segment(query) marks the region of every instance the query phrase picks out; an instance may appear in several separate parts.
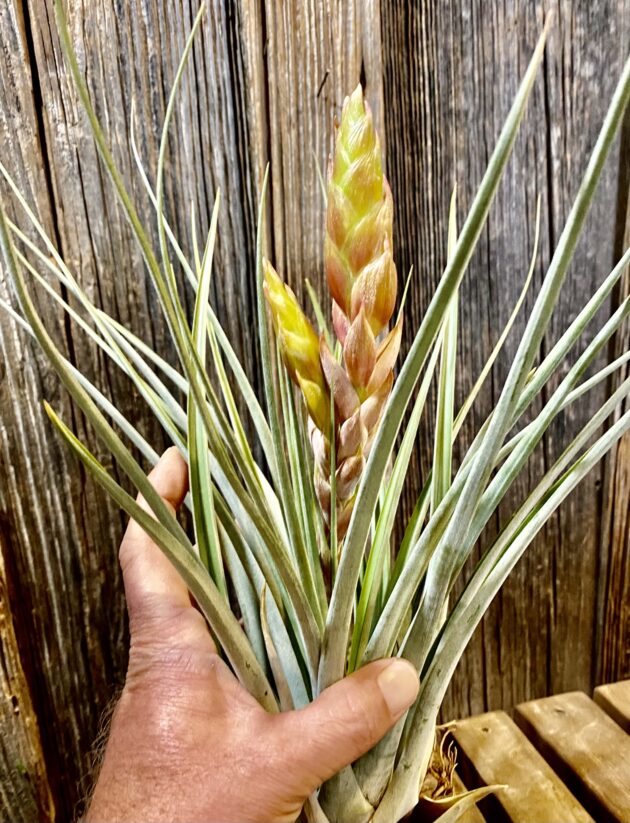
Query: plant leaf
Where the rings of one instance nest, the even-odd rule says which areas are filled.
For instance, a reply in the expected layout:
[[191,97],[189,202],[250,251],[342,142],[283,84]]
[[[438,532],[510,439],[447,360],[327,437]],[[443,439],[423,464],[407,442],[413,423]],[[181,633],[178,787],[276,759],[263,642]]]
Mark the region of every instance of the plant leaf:
[[428,736],[433,734],[433,727],[427,721],[437,710],[456,665],[473,632],[499,589],[518,560],[547,520],[565,498],[607,452],[630,428],[630,410],[621,416],[557,482],[542,504],[519,533],[490,572],[476,596],[466,608],[454,608],[446,625],[430,666],[421,682],[421,691],[416,705],[422,705],[422,712],[414,712],[393,779],[387,792],[399,797],[408,793],[412,782],[407,779],[408,771],[416,771],[415,760],[417,752],[423,750]]
[[[371,631],[378,589],[378,577],[383,555],[389,547],[399,501],[406,476],[422,414],[441,348],[441,341],[437,341],[422,381],[402,443],[397,455],[381,506],[365,572],[363,577],[360,596],[357,608],[348,667],[349,673],[358,667]],[[397,556],[393,577],[397,577],[396,569],[399,565]]]
[[416,617],[418,641],[423,649],[430,647],[437,632],[436,615],[440,614],[455,574],[461,566],[461,560],[468,555],[476,538],[476,529],[471,525],[506,435],[510,428],[528,379],[533,362],[546,330],[576,245],[577,240],[606,158],[630,95],[630,59],[612,100],[576,198],[551,261],[502,391],[485,432],[474,455],[461,493],[439,545],[429,564],[421,603]]
[[[176,540],[170,531],[138,505],[111,477],[100,463],[74,435],[46,403],[46,410],[53,423],[89,472],[118,504],[141,526],[169,559],[180,574],[229,659],[235,672],[243,684],[267,711],[277,711],[277,706],[269,684],[239,624],[193,551]],[[145,488],[151,484],[146,480]]]
[[[201,558],[206,565],[221,595],[229,603],[215,512],[208,449],[208,439],[193,395],[189,393],[187,413],[190,491],[193,505],[193,518],[197,544]],[[208,300],[220,202],[219,194],[217,193],[201,269],[194,310],[192,336],[201,364],[206,363],[207,315],[205,310]]]
[[257,290],[257,306],[259,337],[264,387],[279,483],[279,496],[283,502],[287,528],[291,539],[292,546],[298,560],[298,566],[308,601],[311,605],[310,615],[315,624],[312,628],[312,640],[317,639],[316,645],[312,644],[310,662],[312,674],[316,677],[316,663],[319,653],[319,638],[323,623],[323,617],[318,607],[319,603],[315,581],[309,561],[307,549],[299,527],[299,520],[281,435],[280,424],[280,411],[273,378],[273,365],[267,316],[266,302],[263,289],[264,275],[262,262],[264,213],[268,176],[268,167],[264,177],[259,207],[256,250]]
[[[441,357],[436,415],[431,496],[431,512],[436,509],[451,485],[452,464],[454,400],[456,367],[459,289],[455,289],[445,316],[442,334],[443,343],[441,353]],[[457,238],[456,211],[456,186],[451,197],[448,232],[448,260],[452,257]]]

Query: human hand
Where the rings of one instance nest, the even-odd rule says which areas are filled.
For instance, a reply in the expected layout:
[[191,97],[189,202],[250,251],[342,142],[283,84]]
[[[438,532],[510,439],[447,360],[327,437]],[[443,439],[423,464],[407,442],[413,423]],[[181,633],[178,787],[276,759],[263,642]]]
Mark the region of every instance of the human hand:
[[[324,691],[313,703],[303,709],[274,715],[267,713],[238,681],[218,655],[202,614],[193,606],[186,587],[176,570],[141,528],[131,520],[119,550],[129,614],[131,640],[127,678],[114,715],[100,773],[86,819],[88,823],[139,821],[205,821],[294,821],[309,795],[322,783],[371,748],[409,707],[418,693],[418,678],[411,664],[399,659],[375,661]],[[149,477],[153,485],[174,512],[182,502],[187,490],[187,466],[176,448],[167,450]]]

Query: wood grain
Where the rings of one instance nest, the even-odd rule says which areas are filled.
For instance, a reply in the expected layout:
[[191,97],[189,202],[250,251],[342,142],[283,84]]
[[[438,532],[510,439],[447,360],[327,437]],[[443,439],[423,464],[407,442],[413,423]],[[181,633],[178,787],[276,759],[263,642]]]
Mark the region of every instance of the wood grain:
[[334,137],[333,118],[340,115],[344,97],[362,80],[379,128],[383,103],[379,60],[381,53],[379,18],[379,0],[364,2],[336,0],[331,2],[290,0],[283,3],[265,2],[267,42],[267,73],[269,116],[269,138],[273,207],[272,234],[272,251],[276,267],[294,287],[296,292],[305,297],[304,278],[309,278],[321,295],[324,287],[323,254],[324,201],[317,175],[317,163],[325,175]]
[[[603,486],[602,549],[599,573],[599,598],[597,648],[597,680],[604,683],[630,677],[630,436],[626,433],[611,453],[607,462]],[[619,173],[617,235],[617,252],[621,253],[630,243],[630,117],[626,117],[622,130]],[[609,356],[613,359],[630,348],[630,324],[626,324],[611,342]],[[617,301],[630,296],[630,270],[626,272],[618,290]],[[630,375],[630,367],[627,363],[611,381],[615,387]],[[617,413],[622,414],[628,407],[628,399]]]
[[38,720],[33,707],[30,691],[23,671],[20,650],[17,643],[6,583],[7,576],[2,551],[0,558],[0,728],[0,756],[3,769],[0,784],[0,809],[13,811],[12,821],[28,823],[34,819],[47,823],[54,819],[55,812],[42,751]]
[[[272,161],[267,226],[267,251],[299,293],[306,275],[321,287],[323,214],[313,153],[323,168],[332,144],[332,123],[346,94],[362,79],[384,139],[387,167],[397,204],[396,257],[402,277],[413,262],[416,270],[405,333],[407,346],[443,267],[448,196],[457,180],[463,218],[548,7],[556,9],[556,26],[512,162],[462,290],[462,326],[458,399],[470,388],[519,291],[531,249],[536,195],[542,192],[544,214],[539,280],[569,207],[623,60],[630,33],[630,1],[508,3],[353,0],[212,0],[188,68],[169,143],[166,200],[168,216],[187,250],[191,243],[190,212],[193,203],[200,235],[207,230],[214,196],[220,188],[223,202],[212,300],[253,381],[260,376],[255,324],[253,255],[257,203],[265,163]],[[89,790],[90,750],[102,713],[125,669],[127,630],[116,553],[124,519],[83,474],[54,435],[40,408],[45,397],[98,456],[108,459],[33,344],[0,314],[0,532],[2,592],[6,592],[11,629],[3,633],[0,660],[13,660],[24,699],[21,714],[0,713],[0,775],[13,775],[18,752],[30,752],[26,778],[0,797],[0,817],[19,820],[23,809],[47,813],[50,792],[59,820],[72,819],[80,797]],[[592,688],[596,670],[621,670],[626,665],[629,633],[623,603],[628,568],[627,451],[622,443],[610,465],[602,494],[602,472],[593,474],[534,545],[474,637],[444,707],[447,717],[503,706],[563,688]],[[9,0],[0,6],[0,156],[93,299],[172,360],[165,326],[134,241],[102,168],[61,56],[50,0]],[[156,237],[152,208],[134,171],[128,136],[133,101],[139,151],[153,181],[166,99],[197,4],[182,0],[67,0],[66,7],[81,67],[141,217]],[[619,222],[625,220],[623,158],[616,149],[604,179],[547,346],[620,253]],[[51,301],[35,293],[41,315],[65,354],[107,394],[158,449],[167,444],[123,377],[58,312]],[[489,536],[593,407],[589,401],[560,421],[492,527]],[[496,399],[517,339],[514,333],[462,436],[469,439]],[[427,468],[433,432],[424,426],[405,499],[412,501]],[[16,680],[0,666],[1,693],[11,694]],[[26,223],[9,197],[9,215]],[[0,296],[12,299],[0,274]]]
[[598,706],[583,692],[575,692],[523,703],[515,709],[515,720],[546,759],[597,821],[604,823],[625,823],[630,817],[630,737]]
[[483,800],[481,805],[487,820],[526,823],[535,820],[546,821],[561,820],[565,823],[585,823],[592,819],[512,720],[505,712],[498,711],[488,713],[458,722],[453,733],[458,745],[458,757],[459,769],[467,785],[473,787],[484,785],[505,785],[496,794]]
[[626,680],[600,686],[595,689],[593,697],[595,702],[619,725],[630,735],[630,680]]
[[[219,188],[224,196],[213,299],[233,345],[255,382],[257,374],[253,257],[257,200],[270,145],[277,151],[275,168],[294,163],[290,173],[310,181],[311,198],[291,180],[277,180],[272,206],[269,243],[283,261],[283,237],[291,251],[293,282],[302,274],[297,255],[311,254],[313,275],[321,264],[321,208],[311,147],[323,163],[330,146],[332,120],[347,90],[359,81],[365,51],[366,72],[378,71],[378,26],[363,31],[369,6],[320,3],[306,11],[296,2],[280,30],[275,29],[282,5],[211,3],[185,82],[188,92],[177,109],[171,138],[166,193],[167,211],[185,247],[190,248],[190,207],[193,202],[201,233],[207,231],[214,194]],[[59,819],[71,819],[79,797],[89,789],[90,748],[102,712],[126,666],[126,624],[116,554],[123,520],[68,457],[41,413],[41,399],[45,396],[98,456],[110,462],[80,418],[75,417],[54,376],[29,341],[3,315],[0,319],[0,401],[2,405],[0,497],[1,525],[16,599],[12,606],[20,650],[41,726],[44,757]],[[13,0],[0,10],[2,49],[2,156],[91,298],[172,359],[155,295],[147,287],[140,256],[103,171],[62,58],[50,1],[34,0],[27,5]],[[135,102],[135,128],[142,158],[153,180],[167,95],[193,18],[188,2],[139,0],[126,4],[73,0],[66,4],[73,40],[98,112],[143,221],[154,227],[152,209],[135,174],[128,138],[131,103]],[[159,450],[165,440],[123,377],[69,326],[48,301],[42,301],[41,315],[70,359],[106,392]],[[0,816],[19,819],[14,795],[3,798]],[[2,753],[0,772],[10,774],[17,749]],[[295,26],[310,43],[311,52],[293,41]],[[369,96],[378,107],[378,74]],[[337,25],[353,36],[347,40],[334,36]],[[322,77],[327,71],[329,87],[317,95]],[[275,39],[266,36],[273,22]]]
[[[0,524],[2,532],[3,576],[24,673],[39,723],[45,762],[38,769],[48,777],[57,809],[70,818],[79,793],[78,782],[84,770],[98,715],[111,682],[121,670],[122,659],[113,664],[111,652],[124,643],[122,605],[112,542],[108,553],[107,538],[120,517],[84,480],[48,427],[40,404],[45,396],[67,420],[73,420],[71,409],[53,374],[33,346],[3,316],[0,331],[2,370],[0,445]],[[47,157],[34,75],[29,20],[18,5],[2,5],[2,98],[13,103],[2,107],[2,156],[50,233],[55,236],[56,211],[46,167]],[[64,351],[71,352],[63,321],[48,300],[39,300],[40,314]],[[5,819],[20,819],[27,803],[1,809]],[[1,772],[13,770],[17,754],[8,748]],[[34,790],[31,802],[40,806],[40,815],[46,814],[46,805]],[[2,739],[10,742],[9,729],[2,728]],[[25,710],[23,720],[26,731],[29,713]],[[97,613],[98,603],[110,609]],[[9,213],[18,218],[15,207]]]

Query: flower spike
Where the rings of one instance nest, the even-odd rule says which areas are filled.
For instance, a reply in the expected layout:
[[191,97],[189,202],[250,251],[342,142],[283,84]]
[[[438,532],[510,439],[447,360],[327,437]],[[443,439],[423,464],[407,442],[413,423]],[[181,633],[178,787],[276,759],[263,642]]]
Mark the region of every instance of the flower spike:
[[[390,188],[383,173],[380,143],[374,126],[371,112],[359,85],[344,103],[334,154],[329,167],[325,253],[327,279],[333,300],[332,310],[333,326],[343,352],[343,368],[324,346],[321,352],[325,378],[335,399],[337,468],[336,472],[337,538],[342,539],[348,526],[358,483],[384,407],[393,383],[393,370],[400,346],[402,321],[380,342],[376,339],[387,328],[394,310],[397,291],[397,276],[392,254],[393,203]],[[320,501],[325,512],[324,502],[330,499],[330,491],[323,478],[317,477],[316,488],[321,490]]]
[[[339,361],[322,336],[320,340],[300,307],[293,292],[282,281],[268,261],[264,260],[265,292],[285,364],[294,382],[301,388],[310,416],[309,432],[314,456],[315,471],[314,486],[326,524],[330,525],[331,478],[330,439],[334,434],[336,459],[335,482],[337,537],[341,541],[348,527],[358,484],[393,382],[393,371],[401,341],[402,319],[386,334],[396,304],[397,276],[392,254],[393,202],[391,192],[383,172],[380,143],[360,85],[344,103],[334,154],[329,167],[326,231],[324,255],[327,278],[332,300],[332,324],[343,355]],[[334,398],[335,430],[331,433],[330,398]]]
[[327,432],[330,425],[330,395],[324,377],[319,355],[320,344],[318,336],[310,322],[302,310],[293,291],[281,279],[269,261],[264,258],[264,292],[271,311],[273,324],[283,360],[292,379],[300,388],[310,416],[318,429]]

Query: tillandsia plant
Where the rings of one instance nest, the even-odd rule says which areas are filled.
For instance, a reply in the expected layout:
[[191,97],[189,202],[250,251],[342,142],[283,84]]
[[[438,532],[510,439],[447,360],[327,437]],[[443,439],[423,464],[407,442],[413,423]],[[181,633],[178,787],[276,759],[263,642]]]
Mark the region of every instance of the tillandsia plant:
[[[630,259],[629,249],[552,347],[534,366],[603,167],[630,96],[630,61],[626,64],[494,410],[479,430],[456,473],[451,466],[452,445],[520,308],[533,271],[536,250],[517,305],[467,400],[454,412],[458,292],[510,153],[543,54],[548,22],[535,49],[475,197],[459,233],[452,198],[446,267],[395,381],[393,375],[400,342],[400,317],[392,324],[397,288],[392,241],[393,201],[383,173],[380,146],[360,88],[345,103],[329,173],[325,255],[336,343],[315,301],[322,334],[316,332],[293,294],[263,257],[264,184],[256,252],[259,326],[265,397],[259,401],[208,299],[219,213],[218,195],[204,248],[185,253],[164,215],[163,185],[169,123],[200,12],[187,43],[167,109],[154,188],[142,166],[132,130],[130,142],[142,182],[156,212],[160,250],[154,250],[115,165],[74,55],[61,5],[56,4],[57,20],[64,51],[103,161],[135,233],[167,321],[180,366],[178,370],[91,302],[4,167],[0,171],[42,242],[36,243],[0,210],[0,239],[19,307],[3,306],[42,348],[68,390],[122,470],[147,500],[154,516],[143,511],[48,405],[49,417],[93,477],[146,530],[182,574],[233,672],[268,712],[303,706],[329,685],[369,661],[395,653],[409,659],[421,675],[417,703],[379,745],[309,798],[306,812],[312,821],[394,821],[418,804],[429,819],[455,820],[479,795],[455,796],[448,780],[453,758],[436,725],[440,703],[467,642],[512,568],[555,509],[630,426],[630,411],[613,416],[630,391],[630,378],[615,389],[539,481],[496,538],[481,547],[481,558],[455,603],[449,602],[453,587],[486,525],[555,417],[630,360],[630,351],[588,378],[585,372],[630,313],[628,297],[584,344],[570,367],[564,365],[621,277]],[[31,299],[31,286],[43,287],[130,379],[189,463],[193,540],[154,492],[134,454],[153,464],[158,455],[114,405],[58,351],[43,325]],[[399,544],[392,546],[403,484],[432,380],[438,383],[433,464]],[[518,423],[560,366],[561,376],[526,426]],[[238,407],[247,409],[265,463],[258,465]],[[186,285],[196,296],[192,319],[182,309],[181,292]],[[45,270],[65,286],[60,295],[40,273]]]

